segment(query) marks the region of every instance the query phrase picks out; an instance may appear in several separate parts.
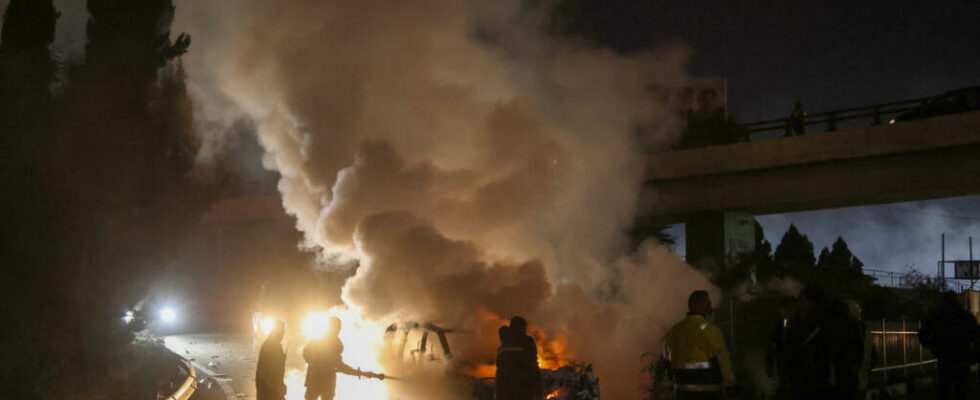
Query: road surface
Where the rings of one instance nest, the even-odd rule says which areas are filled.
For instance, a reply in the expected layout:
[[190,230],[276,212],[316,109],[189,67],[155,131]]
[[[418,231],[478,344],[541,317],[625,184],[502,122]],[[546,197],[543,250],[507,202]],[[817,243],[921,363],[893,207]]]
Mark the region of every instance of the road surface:
[[[193,400],[227,400],[255,399],[255,371],[258,349],[253,346],[252,336],[247,334],[225,333],[198,333],[194,334],[177,334],[164,337],[164,343],[167,348],[192,362],[199,373],[199,388]],[[303,400],[304,391],[305,365],[297,348],[290,346],[287,350],[286,375],[285,380],[287,387],[286,400]],[[352,378],[343,376],[338,379],[341,385]],[[338,389],[338,400],[343,398],[342,391]]]
[[227,333],[207,333],[205,334],[178,334],[164,337],[164,343],[167,348],[192,362],[199,373],[199,388],[194,398],[201,400],[238,399],[255,399],[254,381],[257,352],[252,345],[251,336]]

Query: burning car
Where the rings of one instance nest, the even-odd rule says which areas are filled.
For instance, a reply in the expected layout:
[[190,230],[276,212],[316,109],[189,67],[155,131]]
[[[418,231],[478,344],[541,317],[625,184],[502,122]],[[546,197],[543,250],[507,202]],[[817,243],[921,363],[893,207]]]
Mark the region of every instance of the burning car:
[[[494,400],[494,377],[495,367],[492,363],[479,365],[455,359],[450,346],[450,334],[462,332],[428,323],[407,322],[390,324],[385,331],[386,346],[390,354],[400,359],[403,364],[418,370],[443,370],[457,383],[467,386],[474,400]],[[565,400],[591,400],[599,398],[599,382],[590,365],[569,364],[553,369],[541,368],[542,384],[546,399]]]

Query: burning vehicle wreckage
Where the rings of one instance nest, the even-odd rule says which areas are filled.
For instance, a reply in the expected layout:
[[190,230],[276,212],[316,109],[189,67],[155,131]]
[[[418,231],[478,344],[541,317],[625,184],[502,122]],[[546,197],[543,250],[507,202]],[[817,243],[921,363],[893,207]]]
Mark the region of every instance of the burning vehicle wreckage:
[[[452,380],[459,384],[470,386],[473,400],[494,400],[494,375],[495,367],[491,363],[465,367],[454,359],[450,344],[449,335],[462,332],[428,323],[407,322],[390,324],[386,329],[384,337],[390,352],[401,358],[404,364],[421,369],[427,369],[431,365],[443,366]],[[599,380],[594,373],[591,365],[571,363],[553,369],[541,368],[542,387],[545,399],[562,400],[591,400],[599,398]]]
[[[477,339],[473,332],[443,327],[434,323],[401,322],[388,325],[374,325],[375,332],[361,331],[362,335],[380,338],[387,367],[381,379],[407,384],[426,381],[434,376],[456,388],[453,393],[468,393],[473,400],[494,400],[495,366],[492,360],[476,362],[455,357],[451,346],[472,346]],[[324,335],[331,313],[325,302],[313,301],[316,287],[299,287],[289,284],[270,284],[261,286],[251,317],[254,347],[258,348],[268,335],[277,319],[299,329],[287,329],[285,346],[295,352],[308,342]],[[544,336],[536,337],[543,398],[557,400],[597,400],[600,394],[599,381],[591,366],[543,354],[559,353],[553,349],[546,349],[550,342]],[[287,369],[299,370],[303,368],[301,357],[287,358]],[[360,377],[377,378],[382,375],[364,371]],[[502,324],[503,320],[493,318],[486,321],[489,325]],[[364,360],[349,360],[356,363]]]

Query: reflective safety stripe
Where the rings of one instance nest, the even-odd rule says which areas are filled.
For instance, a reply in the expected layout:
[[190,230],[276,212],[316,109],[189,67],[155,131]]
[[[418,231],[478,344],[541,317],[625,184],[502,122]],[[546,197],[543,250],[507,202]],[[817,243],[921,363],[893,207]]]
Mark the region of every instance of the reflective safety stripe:
[[711,369],[712,367],[711,362],[691,362],[689,363],[685,363],[675,367],[675,369]]
[[675,386],[675,390],[680,391],[705,392],[716,392],[721,391],[724,389],[722,385],[712,384],[678,384]]
[[673,375],[675,384],[679,386],[692,385],[696,387],[714,387],[722,384],[723,380],[721,373],[716,366],[709,362],[698,362],[683,364],[681,368],[677,368],[673,369]]
[[498,351],[498,355],[505,352],[519,352],[524,350],[520,347],[516,346],[509,346],[507,347],[501,347]]

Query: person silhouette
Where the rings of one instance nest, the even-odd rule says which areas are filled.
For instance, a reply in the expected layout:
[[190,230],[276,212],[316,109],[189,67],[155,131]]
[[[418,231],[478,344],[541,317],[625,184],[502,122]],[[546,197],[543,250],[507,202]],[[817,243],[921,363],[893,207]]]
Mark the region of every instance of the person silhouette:
[[537,360],[537,351],[535,341],[526,333],[527,323],[525,319],[519,316],[514,316],[510,321],[510,325],[502,327],[498,331],[501,341],[497,359],[497,373],[495,383],[495,389],[498,399],[519,400],[539,399],[541,395],[541,375]]
[[276,320],[272,329],[267,338],[263,341],[258,358],[256,372],[256,400],[283,400],[287,391],[284,382],[285,362],[286,356],[282,348],[282,342],[285,335],[285,323],[281,320]]
[[386,375],[361,371],[344,363],[342,356],[344,346],[339,337],[342,324],[340,319],[336,317],[330,317],[328,333],[324,338],[310,342],[303,350],[303,358],[308,364],[305,383],[306,389],[305,400],[332,400],[335,394],[336,386],[336,373],[342,373],[354,376],[384,379]]
[[[805,120],[808,114],[803,109],[800,102],[796,102],[789,118],[788,119],[790,130],[793,135],[803,135],[805,132]],[[787,136],[789,136],[791,132],[787,132]]]

